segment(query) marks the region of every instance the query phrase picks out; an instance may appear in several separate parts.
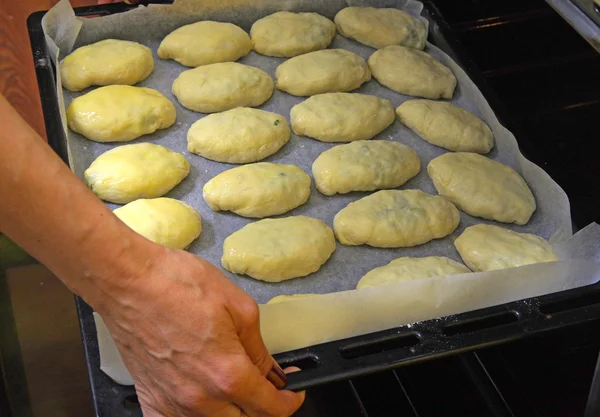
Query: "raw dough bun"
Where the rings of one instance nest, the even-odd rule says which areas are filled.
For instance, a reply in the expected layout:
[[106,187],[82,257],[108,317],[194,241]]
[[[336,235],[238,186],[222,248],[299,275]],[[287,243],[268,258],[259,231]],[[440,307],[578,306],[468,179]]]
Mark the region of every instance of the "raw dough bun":
[[447,153],[432,160],[429,164],[427,170],[439,194],[445,197],[462,210],[471,215],[501,222],[523,225],[527,223],[536,208],[536,201],[525,180],[512,168],[478,154],[477,153]]
[[342,49],[328,49],[305,54],[289,59],[276,68],[276,88],[296,96],[309,96],[322,93],[333,92],[344,92],[356,89],[371,79],[371,74],[367,65],[363,58],[352,52]]
[[294,300],[295,299],[307,298],[317,296],[320,294],[315,294],[307,293],[305,294],[280,295],[272,298],[266,303],[269,304],[275,304]]
[[231,23],[224,23],[212,21],[201,21],[178,28],[164,38],[157,51],[158,56],[163,59],[172,59],[188,67],[196,67],[216,63],[234,61],[247,55],[252,50],[252,43],[247,33],[239,27]]
[[263,55],[278,57],[291,57],[326,48],[330,45],[336,33],[336,26],[332,21],[316,13],[296,13],[281,11],[257,20],[252,26],[250,32],[254,50]]
[[124,204],[142,198],[154,198],[163,196],[178,184],[189,174],[190,165],[184,156],[163,146],[147,143],[141,143],[116,147],[102,154],[94,160],[84,174],[84,181],[100,199],[117,204]]
[[400,46],[394,45],[379,50],[372,54],[368,60],[368,64],[374,78],[383,85],[399,93],[408,95],[434,99],[442,98],[451,99],[457,83],[456,79],[452,71],[425,52]]
[[404,247],[410,247],[422,244],[434,239],[445,237],[454,231],[458,225],[460,220],[459,213],[455,206],[442,197],[430,195],[420,190],[383,190],[375,193],[351,203],[339,212],[334,219],[334,228],[336,237],[343,245],[358,245],[365,244],[375,247],[387,248]]
[[418,156],[412,148],[395,142],[380,140],[358,141],[344,145],[336,146],[320,154],[312,165],[312,171],[316,187],[320,192],[326,195],[343,194],[353,191],[371,191],[379,189],[395,188],[400,186],[419,173],[420,169],[420,161]]
[[113,211],[113,213],[133,230],[139,234],[154,242],[173,249],[183,249],[190,245],[201,233],[202,227],[200,214],[186,203],[170,198],[157,198],[155,199],[139,199]]
[[392,45],[398,45],[423,50],[427,36],[427,30],[424,24],[403,11],[393,8],[353,7],[347,7],[338,12],[334,19],[337,28],[341,35],[377,49]]
[[396,112],[401,122],[412,130],[423,139],[432,144],[453,151],[473,152],[484,154],[489,152],[494,145],[493,133],[483,121],[468,111],[451,103],[421,99],[406,101],[397,108]]
[[261,218],[285,213],[305,203],[309,199],[311,179],[304,171],[293,165],[277,164],[264,162],[246,165],[228,170],[216,176],[206,183],[203,189],[203,197],[211,209],[217,211],[224,210],[231,211],[241,216],[255,218]]
[[370,95],[354,93],[327,93],[313,96],[292,107],[290,114],[292,129],[297,135],[310,137],[325,142],[347,142],[370,139],[392,124],[395,118],[393,107],[389,100]]
[[125,142],[133,140],[143,135],[152,133],[159,129],[169,128],[176,121],[176,110],[172,102],[159,92],[148,88],[119,85],[114,85],[99,88],[76,98],[69,105],[67,111],[67,120],[69,128],[91,140],[98,142]]
[[317,271],[329,258],[336,248],[336,243],[332,230],[321,220],[305,216],[292,216],[284,218],[261,220],[247,225],[225,239],[223,249],[222,265],[227,270],[234,273],[245,274],[259,280],[270,282],[278,282],[298,277],[302,277]]
[[461,264],[446,257],[433,256],[419,258],[403,257],[394,260],[384,266],[373,269],[363,276],[359,281],[356,288],[359,289],[377,286],[386,285],[407,281],[462,274],[471,272],[468,268]]
[[60,64],[60,70],[62,86],[68,90],[74,92],[80,91],[92,85],[103,86],[116,84],[125,85],[132,85],[147,78],[153,70],[154,64],[151,50],[147,47],[135,42],[111,39],[107,39],[90,45],[80,47],[63,59]]
[[290,139],[290,130],[285,118],[277,114],[257,109],[241,107],[227,111],[207,116],[192,124],[187,134],[188,146],[189,151],[211,160],[230,163],[247,163],[259,161],[277,152]]
[[546,240],[532,234],[515,232],[501,227],[483,224],[479,224],[467,228],[455,241],[455,246],[464,262],[474,271],[486,271],[509,268],[543,262],[557,261],[558,258]]
[[261,69],[233,62],[227,62],[208,65],[182,72],[175,80],[172,87],[172,91],[182,105],[191,110],[204,113],[211,113],[223,111],[242,106],[256,107],[261,105],[271,97],[273,90],[273,79]]

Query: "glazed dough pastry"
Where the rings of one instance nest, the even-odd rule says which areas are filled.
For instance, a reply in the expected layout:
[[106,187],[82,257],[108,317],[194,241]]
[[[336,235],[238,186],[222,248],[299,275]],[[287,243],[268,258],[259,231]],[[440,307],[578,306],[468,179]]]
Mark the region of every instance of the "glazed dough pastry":
[[154,64],[151,50],[147,47],[135,42],[111,39],[107,39],[96,43],[78,48],[64,59],[60,64],[60,71],[62,86],[68,90],[74,92],[80,91],[92,85],[103,86],[116,84],[125,85],[132,85],[147,78],[153,70]]
[[201,233],[202,227],[200,214],[186,203],[170,198],[158,198],[156,199],[139,199],[113,211],[113,213],[132,229],[139,234],[154,242],[173,249],[183,249],[190,245]]
[[375,193],[351,203],[339,212],[334,219],[334,229],[336,237],[343,245],[358,245],[365,244],[375,247],[387,248],[402,247],[410,247],[422,244],[434,239],[445,237],[454,231],[458,225],[460,220],[459,213],[455,206],[442,197],[430,195],[420,190],[383,190]]
[[557,261],[558,258],[546,240],[532,234],[516,232],[496,226],[483,224],[479,224],[468,228],[455,240],[455,246],[464,262],[474,271],[486,271],[516,267],[535,263]]
[[461,264],[446,257],[433,256],[419,258],[405,257],[396,259],[384,266],[376,268],[370,271],[361,278],[357,285],[357,289],[393,284],[405,281],[462,274],[471,272],[468,268]]
[[299,294],[285,295],[281,295],[274,297],[267,302],[267,304],[275,304],[294,300],[295,299],[307,298],[317,296],[320,294],[314,294],[308,293],[306,294]]
[[326,48],[330,45],[336,33],[336,26],[332,21],[316,13],[296,13],[281,11],[257,20],[252,26],[250,32],[254,51],[263,55],[279,57],[291,57]]
[[257,109],[239,107],[228,111],[207,116],[192,124],[187,134],[188,146],[189,151],[209,159],[221,162],[236,163],[247,163],[259,161],[275,153],[288,142],[291,133],[285,118],[277,114]]
[[98,142],[125,142],[133,140],[143,135],[152,133],[159,129],[169,128],[176,121],[176,110],[172,102],[159,92],[148,88],[119,85],[113,85],[99,88],[76,98],[69,105],[67,111],[67,120],[69,128],[91,140]]
[[276,68],[276,88],[296,96],[309,96],[322,93],[333,92],[344,92],[356,89],[371,79],[371,74],[365,61],[359,56],[352,52],[342,49],[328,49],[305,54],[289,59]]
[[242,29],[234,24],[211,21],[201,21],[178,28],[164,38],[157,51],[159,57],[163,59],[172,59],[188,67],[196,67],[215,63],[235,61],[251,52],[252,43],[247,33]]
[[293,131],[298,135],[310,137],[325,142],[347,142],[370,139],[392,124],[395,117],[393,107],[389,100],[370,95],[354,93],[327,93],[313,96],[296,105],[291,109],[290,116]]
[[261,69],[233,62],[207,65],[182,72],[175,80],[172,87],[172,91],[182,105],[191,110],[204,113],[211,113],[223,111],[242,106],[256,107],[261,105],[271,97],[273,90],[273,79]]
[[203,197],[211,209],[217,211],[224,210],[233,212],[244,217],[261,218],[285,213],[305,203],[309,199],[311,179],[304,171],[293,165],[266,163],[256,163],[234,168],[221,173],[206,183],[203,189]]
[[380,140],[358,141],[344,145],[336,146],[320,154],[313,164],[312,169],[316,187],[320,192],[326,195],[343,194],[353,191],[371,191],[379,189],[394,188],[401,186],[407,181],[418,174],[420,170],[420,161],[418,156],[412,148],[395,142]]
[[163,146],[147,143],[141,143],[116,147],[102,154],[94,160],[84,174],[84,181],[100,199],[117,204],[124,204],[142,198],[152,198],[161,197],[182,181],[189,174],[190,166],[184,156]]
[[397,115],[401,122],[412,130],[423,139],[432,144],[453,151],[471,152],[484,154],[489,152],[494,145],[493,133],[483,121],[468,111],[451,103],[421,99],[422,100],[409,100],[400,105],[396,110]]
[[427,35],[427,30],[424,24],[403,11],[393,8],[353,7],[347,7],[338,12],[334,20],[341,35],[377,49],[392,45],[399,45],[424,50]]
[[374,78],[383,85],[399,93],[408,95],[434,99],[442,98],[451,99],[457,83],[455,76],[449,68],[437,61],[425,52],[395,45],[386,47],[377,51],[370,56],[368,64]]
[[305,276],[317,271],[329,258],[336,248],[336,243],[332,230],[321,220],[304,216],[293,216],[285,218],[261,220],[247,225],[225,239],[223,249],[222,266],[232,273],[244,274],[259,280],[271,282],[278,282],[289,279]]
[[470,215],[507,223],[526,224],[536,209],[536,201],[525,180],[512,168],[478,154],[462,153],[447,153],[432,160],[429,164],[427,170],[439,194],[445,197],[452,202],[459,208]]

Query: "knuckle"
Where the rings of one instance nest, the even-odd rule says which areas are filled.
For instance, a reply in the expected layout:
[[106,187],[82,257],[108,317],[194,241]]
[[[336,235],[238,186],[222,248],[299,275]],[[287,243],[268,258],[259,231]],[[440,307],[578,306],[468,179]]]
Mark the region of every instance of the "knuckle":
[[220,371],[216,378],[215,384],[218,389],[225,397],[230,398],[235,396],[243,390],[244,386],[244,381],[242,376],[240,367],[236,366],[232,363],[222,364]]
[[260,318],[260,313],[259,308],[257,304],[254,300],[250,299],[240,305],[241,312],[243,316],[246,323],[247,324],[253,325],[258,323]]

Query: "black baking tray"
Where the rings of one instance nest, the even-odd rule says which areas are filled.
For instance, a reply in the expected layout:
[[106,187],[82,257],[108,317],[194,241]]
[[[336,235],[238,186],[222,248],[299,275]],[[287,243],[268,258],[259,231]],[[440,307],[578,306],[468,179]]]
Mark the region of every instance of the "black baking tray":
[[[348,379],[413,363],[507,342],[527,336],[600,318],[600,283],[593,285],[540,297],[536,297],[447,317],[440,318],[274,355],[281,366],[295,365],[304,370],[288,376],[288,388],[294,390],[305,389],[330,382]],[[114,382],[100,370],[98,344],[92,310],[81,298],[75,297],[97,415],[102,416],[137,416],[141,415],[133,387],[122,386]],[[66,141],[57,104],[55,69],[48,54],[40,22],[45,12],[31,14],[27,22],[41,98],[49,145],[68,163]],[[458,63],[480,89],[501,122],[521,140],[525,137],[487,85],[482,75],[467,55],[433,0],[422,0],[424,4],[423,16],[430,21],[429,41],[442,49]],[[78,16],[108,15],[129,10],[131,6],[119,3],[74,9]]]

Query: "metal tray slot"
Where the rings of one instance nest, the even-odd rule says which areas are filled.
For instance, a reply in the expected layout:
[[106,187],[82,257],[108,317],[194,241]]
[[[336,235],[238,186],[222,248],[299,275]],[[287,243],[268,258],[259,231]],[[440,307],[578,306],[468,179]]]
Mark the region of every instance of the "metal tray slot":
[[305,354],[307,355],[302,355],[278,361],[279,367],[286,368],[292,366],[298,367],[302,370],[313,369],[317,368],[319,363],[319,359],[317,356],[310,354]]
[[136,394],[131,394],[133,395],[126,396],[123,402],[123,406],[127,409],[136,409],[140,408],[140,404],[138,398]]
[[600,304],[600,291],[597,291],[585,293],[576,298],[569,298],[545,303],[542,301],[539,307],[541,313],[549,315],[577,309],[597,304]]
[[510,311],[472,319],[459,322],[450,323],[442,327],[442,332],[447,336],[451,336],[479,331],[488,329],[516,322],[519,320],[519,314],[515,311]]
[[342,346],[339,351],[340,355],[343,359],[352,359],[366,356],[378,353],[381,353],[414,346],[421,342],[420,335],[417,333],[409,333],[368,341]]

